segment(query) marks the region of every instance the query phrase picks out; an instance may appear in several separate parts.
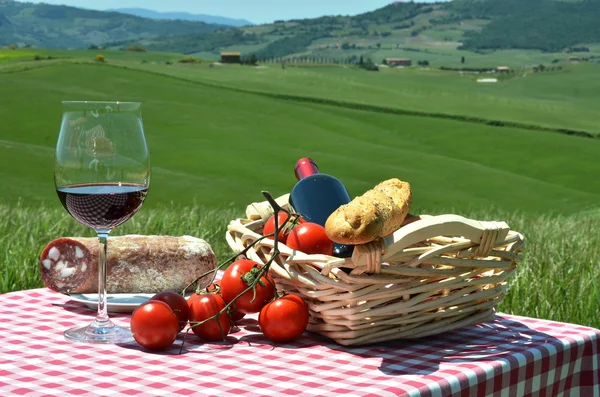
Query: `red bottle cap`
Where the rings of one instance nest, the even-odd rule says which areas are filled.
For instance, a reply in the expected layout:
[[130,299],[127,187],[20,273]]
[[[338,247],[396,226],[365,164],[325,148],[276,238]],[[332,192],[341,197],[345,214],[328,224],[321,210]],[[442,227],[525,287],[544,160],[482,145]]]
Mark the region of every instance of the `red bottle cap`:
[[307,157],[308,158],[302,158],[297,161],[295,167],[295,175],[298,181],[306,177],[320,172],[315,162],[311,159]]

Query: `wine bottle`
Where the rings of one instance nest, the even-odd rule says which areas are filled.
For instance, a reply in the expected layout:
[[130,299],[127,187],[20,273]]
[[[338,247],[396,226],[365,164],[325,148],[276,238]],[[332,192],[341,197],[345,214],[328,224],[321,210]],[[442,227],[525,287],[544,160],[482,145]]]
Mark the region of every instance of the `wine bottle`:
[[[298,181],[291,191],[290,196],[290,203],[296,213],[300,214],[305,220],[325,226],[325,222],[331,214],[342,205],[351,201],[350,197],[346,188],[340,180],[330,175],[319,172],[319,168],[313,160],[309,158],[302,158],[296,162],[295,169],[295,174]],[[338,257],[351,257],[353,250],[353,246],[334,243],[334,255]]]

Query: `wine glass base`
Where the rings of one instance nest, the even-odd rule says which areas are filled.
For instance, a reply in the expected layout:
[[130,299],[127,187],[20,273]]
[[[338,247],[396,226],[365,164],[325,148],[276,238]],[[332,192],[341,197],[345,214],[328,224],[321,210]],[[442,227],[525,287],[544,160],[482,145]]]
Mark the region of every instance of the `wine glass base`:
[[70,341],[95,344],[113,344],[130,342],[134,340],[130,329],[122,327],[112,324],[107,327],[95,327],[93,323],[87,326],[71,328],[63,332],[66,340]]

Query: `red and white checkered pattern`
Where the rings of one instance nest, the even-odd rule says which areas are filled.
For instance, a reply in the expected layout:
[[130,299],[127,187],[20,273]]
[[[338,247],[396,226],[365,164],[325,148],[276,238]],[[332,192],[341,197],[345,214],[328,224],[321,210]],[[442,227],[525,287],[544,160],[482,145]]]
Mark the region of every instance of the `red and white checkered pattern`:
[[[237,332],[231,334],[226,343],[204,344],[190,332],[182,354],[178,354],[181,340],[169,351],[156,353],[145,351],[134,342],[121,345],[90,345],[65,342],[62,333],[66,328],[90,322],[95,313],[79,303],[47,289],[37,289],[0,295],[0,396],[78,395],[129,396],[182,395],[220,395],[393,396],[600,396],[600,367],[599,330],[581,326],[500,314],[495,321],[465,328],[440,336],[361,347],[342,347],[319,336],[306,333],[299,341],[287,344],[270,343],[259,333],[255,315],[243,319]],[[129,315],[112,315],[113,320],[120,325],[128,325]]]

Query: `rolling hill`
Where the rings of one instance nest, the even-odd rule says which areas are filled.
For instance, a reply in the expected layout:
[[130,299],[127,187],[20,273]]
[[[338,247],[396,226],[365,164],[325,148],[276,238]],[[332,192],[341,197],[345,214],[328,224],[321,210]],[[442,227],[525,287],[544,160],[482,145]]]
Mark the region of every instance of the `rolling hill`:
[[[61,115],[60,101],[69,99],[143,101],[144,124],[152,155],[153,179],[147,207],[172,203],[179,206],[201,203],[215,209],[232,204],[236,209],[261,198],[261,189],[276,195],[287,193],[294,183],[292,167],[297,158],[308,155],[316,159],[323,170],[342,178],[353,196],[367,189],[376,181],[401,176],[413,184],[415,210],[425,211],[486,209],[492,207],[515,212],[572,214],[597,208],[600,186],[596,177],[600,140],[508,126],[502,128],[465,120],[403,114],[351,107],[363,99],[363,91],[371,89],[369,103],[376,97],[406,106],[414,99],[418,105],[477,115],[500,110],[520,120],[533,114],[550,119],[557,113],[570,120],[580,118],[593,124],[595,103],[577,102],[588,110],[577,112],[569,103],[557,100],[553,95],[582,95],[566,91],[576,75],[586,70],[574,70],[555,80],[554,85],[529,96],[531,88],[548,86],[551,80],[544,76],[512,81],[497,87],[480,87],[459,77],[440,74],[427,77],[415,75],[413,85],[402,84],[405,94],[399,95],[388,87],[400,74],[395,70],[377,74],[342,68],[249,68],[241,66],[217,69],[203,65],[195,66],[142,63],[137,60],[116,60],[107,52],[108,64],[84,63],[79,60],[30,62],[35,68],[5,69],[11,73],[0,73],[0,84],[5,94],[0,99],[0,113],[3,123],[0,145],[0,176],[4,182],[0,196],[4,202],[22,201],[25,205],[56,201],[52,179],[53,150]],[[327,96],[348,102],[337,104],[325,101]],[[274,86],[262,85],[259,81],[272,81]],[[512,111],[504,104],[512,98]]]
[[[91,44],[102,45],[117,49],[138,44],[150,50],[185,53],[208,59],[217,59],[221,51],[239,51],[245,56],[253,55],[260,59],[323,59],[354,63],[362,56],[378,61],[386,57],[402,57],[417,58],[453,66],[445,57],[472,59],[498,51],[525,51],[540,54],[532,62],[551,62],[557,56],[544,60],[545,54],[557,54],[568,52],[594,59],[600,59],[600,4],[597,0],[568,1],[560,0],[505,0],[501,2],[493,0],[457,0],[435,3],[395,2],[385,7],[355,16],[327,16],[311,19],[283,20],[270,24],[235,27],[228,27],[191,21],[142,18],[127,14],[86,10],[70,7],[23,3],[7,0],[0,2],[0,45],[70,48],[85,48]],[[150,17],[182,17],[182,15],[167,15],[124,10]]]
[[116,9],[106,10],[133,15],[145,18],[158,19],[201,21],[210,24],[214,24],[230,26],[240,26],[253,25],[253,22],[243,19],[236,19],[218,16],[202,14],[194,14],[186,12],[158,12],[153,10],[141,8],[118,8]]
[[573,51],[580,49],[589,50],[588,45],[600,42],[600,25],[595,22],[600,19],[600,1],[592,0],[569,2],[557,0],[508,0],[500,2],[493,0],[455,0],[441,3],[395,2],[383,8],[355,16],[325,16],[320,18],[282,21],[264,25],[244,27],[231,30],[165,38],[141,40],[142,44],[153,50],[175,50],[185,53],[198,53],[204,56],[215,55],[224,50],[238,50],[248,55],[254,54],[258,59],[289,57],[325,57],[341,59],[363,55],[378,58],[382,56],[406,56],[405,51],[420,52],[423,56],[431,54],[443,54],[460,49],[478,53],[500,50],[520,49],[544,52],[561,52],[566,49]]
[[9,0],[2,0],[0,4],[0,46],[14,45],[19,47],[26,46],[57,48],[85,48],[91,45],[101,45],[108,42],[146,39],[160,36],[164,37],[214,31],[222,26],[193,21],[154,20],[115,12],[106,12],[81,9],[73,7],[42,4],[23,3]]

